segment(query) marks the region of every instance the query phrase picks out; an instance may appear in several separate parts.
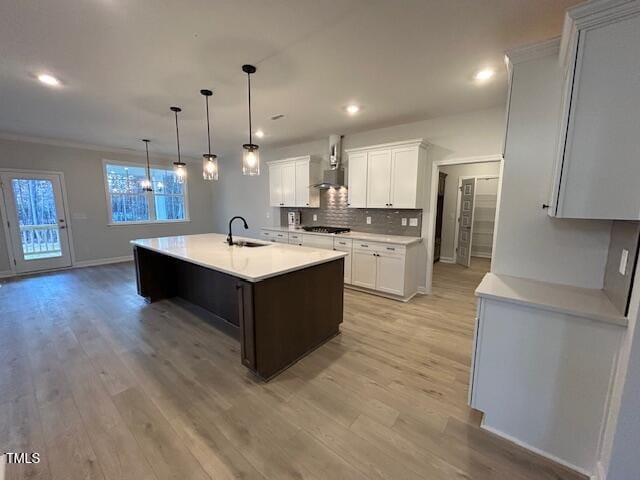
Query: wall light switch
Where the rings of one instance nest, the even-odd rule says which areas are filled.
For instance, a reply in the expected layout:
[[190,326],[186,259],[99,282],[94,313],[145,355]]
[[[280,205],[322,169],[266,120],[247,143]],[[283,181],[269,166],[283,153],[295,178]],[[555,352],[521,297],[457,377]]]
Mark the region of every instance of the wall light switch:
[[407,226],[407,220],[406,218],[402,218],[401,221],[401,225],[403,226]]
[[418,218],[411,218],[410,221],[410,226],[418,227]]
[[372,217],[368,216],[366,218],[366,224],[371,224],[371,218]]
[[270,213],[268,210],[266,213],[266,218],[269,219],[270,217]]
[[628,257],[629,251],[626,249],[622,249],[621,258],[620,256],[619,272],[621,275],[625,275],[628,261]]
[[313,214],[313,220],[314,222],[317,221],[317,214]]

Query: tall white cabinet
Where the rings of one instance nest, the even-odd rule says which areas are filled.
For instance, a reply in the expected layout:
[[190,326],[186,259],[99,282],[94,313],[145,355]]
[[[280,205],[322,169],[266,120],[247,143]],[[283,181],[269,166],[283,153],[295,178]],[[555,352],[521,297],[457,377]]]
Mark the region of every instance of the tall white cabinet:
[[310,186],[319,182],[321,177],[321,169],[320,160],[308,156],[304,156],[270,162],[268,163],[269,177],[269,187],[270,205],[274,207],[319,207],[319,190]]
[[565,70],[565,90],[552,192],[550,201],[549,214],[556,217],[575,218],[634,220],[640,219],[640,127],[640,1],[614,1],[605,2],[587,2],[571,9],[567,13],[561,55]]
[[348,156],[348,206],[352,208],[389,208],[416,209],[423,208],[426,191],[426,144],[421,139],[345,150]]

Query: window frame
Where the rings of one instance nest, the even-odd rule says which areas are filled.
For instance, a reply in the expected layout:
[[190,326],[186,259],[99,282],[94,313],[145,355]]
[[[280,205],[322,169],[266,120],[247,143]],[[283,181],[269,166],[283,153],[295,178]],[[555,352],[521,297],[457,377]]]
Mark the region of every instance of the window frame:
[[[143,192],[143,196],[147,197],[149,216],[154,218],[149,220],[141,220],[117,222],[113,222],[113,215],[111,199],[111,194],[109,190],[107,171],[107,165],[115,165],[140,168],[146,169],[146,163],[139,163],[106,159],[102,159],[102,169],[107,212],[107,226],[114,226],[138,225],[159,224],[184,223],[190,222],[188,181],[188,177],[184,179],[183,188],[184,218],[172,220],[157,220],[155,201],[155,192]],[[149,169],[171,170],[170,166],[157,164],[150,164]],[[170,193],[164,196],[172,196]],[[119,194],[123,196],[128,194]]]

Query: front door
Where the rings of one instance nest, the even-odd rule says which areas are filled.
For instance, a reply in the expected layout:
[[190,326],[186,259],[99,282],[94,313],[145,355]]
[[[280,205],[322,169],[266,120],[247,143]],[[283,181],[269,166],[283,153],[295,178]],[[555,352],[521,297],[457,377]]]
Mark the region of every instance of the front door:
[[63,204],[61,175],[55,174],[37,174],[14,172],[0,174],[3,200],[6,206],[7,220],[15,269],[19,273],[66,267],[71,266],[67,221]]
[[475,189],[475,178],[463,179],[461,183],[460,204],[460,211],[458,219],[459,226],[458,231],[458,242],[456,250],[456,263],[467,267],[470,265],[472,236]]

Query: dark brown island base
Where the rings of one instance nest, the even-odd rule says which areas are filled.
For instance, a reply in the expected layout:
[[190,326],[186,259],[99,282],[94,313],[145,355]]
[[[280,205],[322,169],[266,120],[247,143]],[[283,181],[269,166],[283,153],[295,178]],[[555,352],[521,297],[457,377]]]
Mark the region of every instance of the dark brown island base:
[[343,315],[343,283],[344,253],[272,243],[253,242],[254,247],[226,245],[224,235],[206,234],[138,240],[133,241],[138,293],[150,302],[176,297],[183,299],[204,309],[230,326],[241,343],[241,362],[263,380],[269,380],[339,333]]

